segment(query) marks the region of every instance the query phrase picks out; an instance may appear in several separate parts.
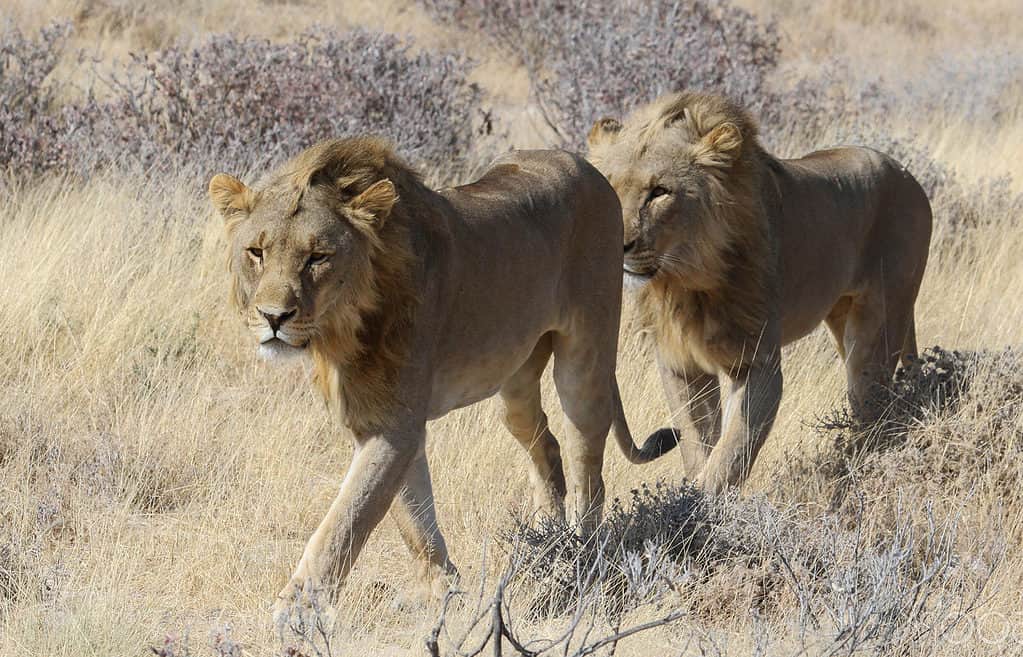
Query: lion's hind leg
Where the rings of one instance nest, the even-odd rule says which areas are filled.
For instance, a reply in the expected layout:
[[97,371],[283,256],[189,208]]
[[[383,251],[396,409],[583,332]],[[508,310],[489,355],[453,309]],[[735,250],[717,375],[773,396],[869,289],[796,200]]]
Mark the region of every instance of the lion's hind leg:
[[529,454],[531,462],[529,475],[533,491],[533,511],[560,518],[564,518],[564,500],[566,493],[566,484],[559,445],[549,428],[547,416],[541,407],[541,377],[552,353],[552,335],[546,334],[539,341],[530,357],[502,387],[499,393],[504,405],[503,423],[508,430]]
[[570,521],[576,524],[578,533],[583,536],[591,534],[600,523],[605,492],[602,474],[605,444],[614,414],[613,380],[615,364],[614,357],[618,323],[614,323],[614,334],[603,335],[598,333],[590,336],[583,332],[569,336],[562,334],[555,335],[554,352],[554,379],[560,401],[570,427],[565,444],[572,511]]
[[916,336],[915,317],[911,314],[909,320],[909,326],[906,331],[903,342],[902,352],[900,358],[901,362],[903,366],[907,365],[911,359],[918,357],[918,349]]
[[915,352],[913,308],[912,300],[896,303],[891,299],[883,299],[878,295],[866,295],[854,302],[845,327],[844,343],[847,355],[846,367],[849,402],[854,415],[866,422],[875,421],[885,410],[885,390],[890,384],[896,367],[908,348]]

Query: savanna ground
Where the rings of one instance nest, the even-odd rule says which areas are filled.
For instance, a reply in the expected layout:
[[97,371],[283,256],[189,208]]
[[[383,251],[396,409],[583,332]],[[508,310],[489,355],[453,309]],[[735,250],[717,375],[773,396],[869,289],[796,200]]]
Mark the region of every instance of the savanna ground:
[[[613,508],[601,549],[577,547],[558,527],[519,527],[527,487],[525,455],[503,430],[491,400],[431,424],[429,446],[439,517],[467,593],[451,600],[436,638],[436,654],[471,653],[494,625],[487,605],[503,589],[505,619],[532,654],[763,654],[1023,655],[1023,494],[1023,355],[1011,347],[1023,343],[1023,15],[1013,0],[876,2],[780,0],[699,3],[665,19],[670,3],[628,3],[571,9],[557,3],[245,1],[5,0],[0,86],[0,346],[0,651],[4,655],[319,655],[423,654],[442,613],[441,604],[397,603],[413,579],[404,546],[388,520],[372,536],[335,610],[317,609],[287,627],[273,627],[268,609],[334,495],[349,460],[350,446],[310,388],[305,367],[272,368],[255,362],[253,346],[227,308],[220,228],[201,193],[206,180],[220,168],[246,173],[327,134],[367,130],[389,133],[435,183],[463,180],[493,153],[509,147],[578,146],[590,121],[684,84],[725,89],[757,107],[766,144],[782,156],[848,140],[894,152],[924,181],[936,209],[936,232],[917,310],[919,344],[943,346],[900,378],[885,425],[851,428],[843,418],[843,370],[823,329],[785,352],[785,398],[774,430],[742,494],[707,500],[684,486],[677,456],[646,467],[630,466],[609,444],[606,477]],[[671,422],[646,348],[626,310],[619,368],[627,414],[637,436]],[[614,645],[595,645],[616,630],[664,620]],[[556,436],[563,421],[549,384],[546,397]],[[503,653],[521,654],[508,638]]]

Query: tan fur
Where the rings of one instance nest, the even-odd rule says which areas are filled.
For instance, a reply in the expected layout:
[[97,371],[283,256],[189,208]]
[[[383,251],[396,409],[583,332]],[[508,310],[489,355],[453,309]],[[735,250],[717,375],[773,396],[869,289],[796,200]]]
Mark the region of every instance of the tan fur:
[[[417,175],[398,159],[385,142],[370,138],[345,140],[327,141],[310,148],[283,166],[259,192],[237,187],[242,183],[221,173],[210,182],[210,194],[217,208],[253,208],[272,199],[293,212],[319,175],[348,202],[335,205],[364,240],[365,251],[357,256],[364,264],[349,281],[350,290],[319,317],[309,347],[314,364],[318,388],[350,429],[358,435],[369,434],[380,425],[392,409],[397,371],[407,358],[410,327],[414,316],[416,297],[410,278],[411,257],[408,228],[410,206],[398,204],[394,216],[389,216],[398,199],[392,179],[403,179],[414,186]],[[242,298],[236,293],[231,295],[237,309],[244,311]],[[235,275],[233,285],[241,285],[241,279]],[[238,214],[228,214],[224,218],[235,219]]]
[[[564,495],[572,493],[575,519],[585,532],[598,521],[603,495],[601,472],[604,441],[612,422],[620,445],[634,462],[646,462],[661,453],[657,441],[637,450],[625,422],[614,374],[621,295],[621,213],[613,190],[593,167],[577,156],[552,150],[506,154],[476,183],[438,193],[427,188],[383,141],[361,138],[323,142],[297,155],[253,191],[223,173],[210,182],[210,198],[225,218],[229,237],[234,303],[267,353],[309,353],[314,364],[317,385],[334,413],[350,428],[356,443],[352,464],[335,502],[311,539],[278,607],[278,613],[309,585],[335,591],[376,523],[392,504],[401,533],[436,593],[454,570],[436,525],[429,471],[423,446],[426,421],[499,392],[505,405],[505,425],[530,455],[535,507],[547,513],[564,514]],[[553,353],[554,377],[570,429],[565,447],[568,478],[562,467],[561,447],[550,431],[540,401],[540,377]]]
[[900,165],[882,154],[857,147],[814,153],[798,160],[779,160],[764,151],[757,138],[757,126],[745,110],[721,96],[679,92],[640,108],[623,123],[603,118],[591,129],[589,159],[609,178],[622,203],[625,227],[626,279],[637,285],[639,308],[658,344],[658,361],[671,402],[690,412],[712,398],[713,417],[692,418],[700,436],[684,441],[688,473],[713,491],[744,480],[774,419],[781,390],[780,348],[827,320],[846,359],[853,410],[867,416],[873,387],[887,382],[898,358],[915,352],[912,308],[925,266],[931,227],[930,207],[919,185]]

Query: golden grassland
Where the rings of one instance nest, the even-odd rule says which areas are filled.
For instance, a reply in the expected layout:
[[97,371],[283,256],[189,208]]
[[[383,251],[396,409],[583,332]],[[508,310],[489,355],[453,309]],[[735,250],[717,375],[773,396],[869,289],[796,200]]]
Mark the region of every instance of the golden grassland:
[[[220,227],[187,170],[156,181],[103,176],[84,184],[54,178],[8,191],[0,204],[0,378],[0,543],[34,593],[0,602],[0,655],[143,655],[167,634],[189,630],[201,646],[211,628],[231,625],[246,654],[271,654],[277,647],[267,611],[338,487],[351,452],[310,387],[303,365],[274,368],[255,362],[253,348],[227,307]],[[316,22],[387,27],[435,39],[450,32],[397,2],[303,3],[213,2],[95,2],[7,0],[5,9],[26,29],[63,15],[83,25],[76,38],[112,57],[213,31],[231,30],[282,38]],[[833,48],[853,53],[859,63],[909,75],[937,52],[1020,35],[1019,7],[1007,0],[968,3],[811,2],[748,0],[747,7],[780,17],[792,66],[812,66],[814,56]],[[470,588],[499,569],[502,533],[527,497],[526,456],[501,427],[492,400],[431,423],[429,447],[440,523]],[[995,349],[1023,342],[1023,240],[1018,217],[1004,215],[970,237],[969,248],[933,255],[916,310],[920,345]],[[844,398],[843,370],[825,332],[821,331],[785,351],[786,390],[778,420],[744,494],[768,494],[773,503],[802,514],[818,481],[783,474],[827,446],[807,425]],[[392,604],[412,579],[405,550],[393,526],[385,520],[360,558],[337,612],[337,654],[420,654],[438,609]],[[894,117],[887,129],[911,136],[968,178],[1010,174],[1023,192],[1023,124],[1009,125],[994,134],[947,115]],[[979,526],[999,507],[1007,550],[986,607],[1008,613],[1017,607],[1023,567],[1019,506],[1000,507],[1001,489],[979,476],[976,488],[946,494],[914,485],[878,494],[888,500],[901,495],[909,508],[935,501],[960,510],[964,527]],[[671,420],[644,343],[626,319],[619,363],[625,406],[637,436]],[[524,78],[495,53],[482,53],[481,80],[511,118],[516,145],[539,145],[544,134],[531,131]],[[674,455],[648,467],[630,466],[609,442],[606,474],[610,500],[647,481],[679,479],[682,466]],[[655,632],[622,642],[619,655],[660,655],[670,640]],[[948,654],[1007,654],[1023,645],[950,645]],[[742,628],[714,628],[732,639],[729,655],[749,652]],[[556,436],[563,421],[549,385],[546,397]],[[480,50],[469,35],[456,35],[458,42]]]

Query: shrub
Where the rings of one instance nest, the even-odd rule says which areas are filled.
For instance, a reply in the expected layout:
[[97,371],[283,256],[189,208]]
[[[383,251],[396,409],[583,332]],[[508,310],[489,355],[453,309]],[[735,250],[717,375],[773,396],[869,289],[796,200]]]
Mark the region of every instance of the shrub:
[[886,448],[901,445],[911,428],[949,412],[954,412],[962,396],[969,387],[975,373],[976,357],[936,346],[924,350],[922,356],[913,358],[897,370],[892,385],[877,388],[871,401],[875,419],[865,423],[844,406],[834,409],[816,422],[816,430],[820,433],[833,436],[834,444],[843,452],[850,453]]
[[70,29],[68,24],[55,24],[42,29],[35,39],[27,37],[17,28],[8,24],[0,34],[0,170],[10,169],[27,174],[62,165],[65,160],[64,146],[62,142],[62,121],[55,111],[56,88],[46,83],[61,57]]
[[903,445],[911,432],[924,426],[939,424],[960,412],[966,404],[976,403],[983,407],[985,397],[993,396],[997,415],[985,415],[985,421],[999,420],[996,433],[1012,430],[1011,416],[1023,414],[1023,379],[1019,376],[1023,357],[1017,349],[1007,348],[999,352],[983,351],[968,352],[950,351],[934,345],[896,371],[893,384],[879,391],[875,403],[879,409],[879,420],[865,425],[852,416],[846,408],[837,409],[818,421],[816,429],[823,434],[832,436],[837,446],[847,453],[882,450]]
[[[579,541],[565,525],[551,521],[532,528],[522,524],[507,537],[513,572],[500,582],[495,600],[509,628],[515,613],[541,618],[569,613],[567,634],[599,626],[617,630],[623,626],[622,617],[644,607],[673,612],[643,627],[651,628],[687,616],[693,620],[675,632],[701,624],[733,631],[736,620],[752,618],[776,627],[776,641],[798,639],[803,647],[843,653],[900,654],[912,646],[937,644],[944,632],[975,611],[1003,552],[993,532],[977,534],[966,552],[957,548],[957,518],[933,513],[929,507],[918,510],[930,521],[920,526],[910,514],[899,514],[890,531],[874,535],[858,529],[846,529],[837,517],[825,515],[804,519],[761,498],[744,500],[733,494],[710,498],[687,486],[662,484],[634,491],[628,504],[614,503],[600,532],[588,542]],[[533,646],[552,646],[556,642],[533,639]],[[598,623],[599,608],[607,622]]]
[[275,43],[255,38],[212,36],[195,48],[176,47],[133,57],[133,64],[100,81],[109,87],[110,94],[92,94],[55,114],[39,80],[53,67],[52,45],[63,33],[53,27],[34,41],[22,38],[5,48],[20,65],[3,82],[3,93],[29,97],[20,111],[34,120],[2,116],[5,139],[14,143],[4,163],[17,172],[67,168],[82,176],[113,165],[132,165],[153,173],[196,162],[212,167],[235,170],[268,164],[326,137],[370,132],[388,136],[413,163],[450,173],[466,158],[482,125],[489,127],[480,107],[481,90],[465,79],[472,63],[460,54],[422,51],[393,35],[356,30],[342,34],[317,28],[291,42]]
[[[933,346],[897,374],[894,384],[881,400],[887,410],[877,424],[862,425],[843,408],[833,412],[817,422],[814,439],[781,461],[782,469],[773,479],[772,499],[782,499],[788,505],[824,508],[845,526],[869,534],[892,533],[904,505],[919,526],[929,521],[918,513],[925,500],[938,512],[981,527],[1010,518],[1013,511],[1023,498],[1017,484],[1023,473],[1023,353],[1013,347],[998,351],[955,352]],[[1002,534],[1022,540],[1017,529]],[[863,504],[869,505],[870,513],[863,513]],[[903,505],[903,498],[917,501]]]
[[86,120],[75,148],[84,160],[93,153],[101,165],[129,152],[147,167],[160,166],[166,160],[190,161],[211,158],[220,167],[262,165],[330,136],[374,131],[395,141],[402,152],[419,164],[444,165],[467,155],[475,133],[473,119],[478,118],[480,90],[465,80],[471,62],[458,55],[415,52],[395,36],[356,30],[344,35],[316,29],[290,43],[276,44],[260,39],[214,36],[195,49],[170,48],[136,60],[145,71],[141,77],[120,86],[125,92],[110,104],[93,100],[82,108]]
[[698,0],[686,3],[631,0],[613,3],[548,0],[513,0],[509,2],[490,2],[486,0],[421,0],[421,4],[438,19],[480,32],[521,59],[530,75],[532,98],[563,144],[579,148],[594,120],[607,115],[622,116],[638,104],[663,93],[690,87],[728,93],[759,112],[768,113],[765,78],[775,68],[779,52],[779,39],[775,26],[761,24],[748,12],[725,0]]

